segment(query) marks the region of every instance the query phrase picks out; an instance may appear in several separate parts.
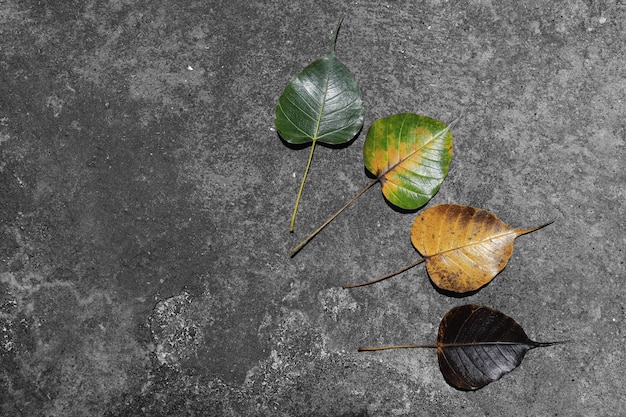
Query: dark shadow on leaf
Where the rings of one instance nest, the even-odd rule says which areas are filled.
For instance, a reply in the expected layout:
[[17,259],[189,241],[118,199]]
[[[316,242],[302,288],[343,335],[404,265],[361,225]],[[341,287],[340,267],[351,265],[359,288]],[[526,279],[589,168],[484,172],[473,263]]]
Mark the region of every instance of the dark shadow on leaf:
[[[332,144],[324,143],[320,141],[317,142],[317,146],[322,146],[326,148],[335,149],[343,149],[348,147],[356,141],[362,131],[362,127],[352,139],[344,143],[338,144]],[[288,142],[277,132],[277,135],[283,144],[287,147],[293,150],[301,150],[307,148],[311,146],[312,142],[310,142],[299,144],[295,144]]]
[[364,172],[365,175],[369,178],[373,180],[377,178],[376,175],[375,175],[372,173],[364,166],[363,168]]
[[385,197],[384,199],[385,203],[391,208],[395,211],[402,214],[413,214],[419,211],[423,208],[423,206],[416,209],[405,209],[397,206],[388,201]]
[[[430,278],[430,276],[428,276],[428,280],[431,285],[436,291],[442,295],[453,298],[459,299],[474,295],[491,284],[497,277],[502,271],[494,277],[494,279],[490,281],[483,286],[475,290],[470,291],[462,293],[459,293],[452,291],[447,290],[437,287],[434,283]],[[427,276],[429,274],[426,269]]]
[[318,142],[318,145],[321,146],[332,149],[343,149],[348,147],[356,141],[359,137],[362,130],[362,127],[353,138],[347,142],[339,144],[327,144],[329,143]]
[[442,295],[452,298],[456,298],[459,299],[474,295],[489,284],[487,284],[479,289],[463,293],[458,293],[451,291],[442,289],[436,286],[433,282],[429,277],[428,281],[435,290]]
[[311,146],[311,142],[299,144],[295,144],[288,142],[284,139],[283,139],[281,135],[277,132],[278,137],[285,146],[293,150],[301,150],[307,148]]

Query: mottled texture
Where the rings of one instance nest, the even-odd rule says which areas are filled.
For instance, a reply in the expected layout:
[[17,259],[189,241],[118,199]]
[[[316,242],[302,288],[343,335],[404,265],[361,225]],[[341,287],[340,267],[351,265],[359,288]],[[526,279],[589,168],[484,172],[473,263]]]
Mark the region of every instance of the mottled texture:
[[[626,414],[625,362],[626,132],[626,6],[620,1],[338,1],[64,1],[4,0],[0,8],[0,415],[55,416],[359,416],[466,415],[594,416]],[[512,227],[527,228],[555,219],[554,224],[518,240],[509,265],[487,287],[461,300],[435,291],[423,266],[371,287],[343,291],[338,286],[379,276],[411,262],[417,255],[410,242],[410,227],[416,214],[394,211],[375,186],[292,259],[286,253],[368,182],[361,158],[365,130],[375,119],[404,111],[423,114],[448,123],[464,114],[454,129],[454,155],[448,176],[430,204],[455,203],[488,209]],[[309,151],[286,147],[273,128],[274,107],[283,88],[298,71],[325,54],[339,18],[345,17],[337,42],[336,55],[357,76],[365,108],[364,132],[347,148],[318,147],[306,186],[294,234],[288,234],[289,218]],[[448,309],[466,303],[484,304],[515,318],[533,340],[571,340],[575,342],[529,352],[522,365],[501,380],[473,393],[458,392],[445,383],[432,350],[356,353],[358,345],[435,342],[438,323]]]

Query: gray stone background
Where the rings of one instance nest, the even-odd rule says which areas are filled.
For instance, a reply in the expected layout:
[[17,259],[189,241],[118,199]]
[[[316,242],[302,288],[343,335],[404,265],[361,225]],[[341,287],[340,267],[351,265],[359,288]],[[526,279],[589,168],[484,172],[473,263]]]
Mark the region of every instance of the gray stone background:
[[[266,1],[3,1],[0,5],[0,410],[2,416],[163,416],[170,415],[235,416],[614,416],[626,414],[625,355],[625,223],[626,5],[621,1]],[[450,174],[430,204],[456,203],[488,209],[514,227],[531,227],[553,219],[554,225],[519,238],[510,264],[491,284],[467,298],[451,298],[433,289],[423,265],[376,286],[346,291],[339,285],[377,277],[417,258],[408,235],[415,214],[397,212],[387,205],[376,185],[292,259],[286,252],[366,184],[361,152],[366,130],[376,118],[411,111],[449,122],[465,112],[454,131],[455,149]],[[289,218],[309,150],[285,147],[273,127],[274,106],[286,83],[306,65],[325,54],[338,19],[345,17],[337,44],[337,56],[356,74],[365,105],[365,129],[350,146],[339,149],[317,148],[294,234],[288,234]],[[358,346],[395,343],[434,343],[440,318],[452,307],[467,303],[486,304],[515,318],[536,341],[573,340],[567,344],[531,351],[517,370],[478,392],[459,392],[443,381],[433,350],[356,353]]]

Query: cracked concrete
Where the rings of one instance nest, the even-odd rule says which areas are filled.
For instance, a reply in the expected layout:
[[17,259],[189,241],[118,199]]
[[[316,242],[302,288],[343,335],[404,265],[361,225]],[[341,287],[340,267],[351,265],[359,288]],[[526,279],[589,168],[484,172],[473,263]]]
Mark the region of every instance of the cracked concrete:
[[[7,0],[0,7],[0,415],[49,416],[201,415],[206,416],[479,416],[617,416],[626,413],[625,359],[625,222],[626,6],[619,1],[505,2],[475,1],[213,2],[44,2]],[[435,290],[422,265],[376,286],[345,291],[340,285],[382,275],[416,259],[408,234],[415,214],[392,210],[375,186],[292,259],[286,252],[366,184],[361,153],[366,130],[376,118],[411,111],[449,122],[464,113],[454,132],[454,155],[449,175],[430,204],[456,203],[488,209],[513,227],[530,227],[554,219],[551,226],[518,239],[509,266],[488,286],[466,298],[452,298]],[[336,54],[355,74],[363,94],[365,129],[351,145],[338,149],[318,147],[305,190],[294,235],[288,232],[289,217],[309,151],[286,148],[273,129],[274,105],[287,82],[306,65],[323,55],[340,17],[344,17]],[[360,345],[434,342],[441,317],[452,307],[467,303],[488,304],[517,320],[534,340],[573,340],[568,344],[531,351],[517,370],[476,393],[459,392],[444,382],[433,351],[355,352]]]

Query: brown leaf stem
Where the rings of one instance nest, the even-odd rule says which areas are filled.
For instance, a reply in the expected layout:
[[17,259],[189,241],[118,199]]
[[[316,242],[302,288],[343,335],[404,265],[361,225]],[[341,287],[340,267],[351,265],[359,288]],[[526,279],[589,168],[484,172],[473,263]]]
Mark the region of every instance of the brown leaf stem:
[[345,289],[355,288],[372,284],[385,280],[406,271],[411,268],[425,261],[425,258],[421,258],[416,261],[398,270],[381,277],[377,278],[373,280],[362,283],[349,285],[343,285],[342,288]]
[[334,214],[304,240],[299,244],[293,248],[289,251],[289,255],[293,256],[307,244],[311,240],[324,228],[342,212],[370,188],[379,181],[379,177],[368,184],[351,199],[342,207]]
[[369,351],[376,351],[394,349],[400,349],[423,348],[430,348],[435,349],[439,346],[435,345],[427,345],[417,344],[415,345],[391,345],[387,346],[369,347],[362,347],[358,348],[358,352]]

